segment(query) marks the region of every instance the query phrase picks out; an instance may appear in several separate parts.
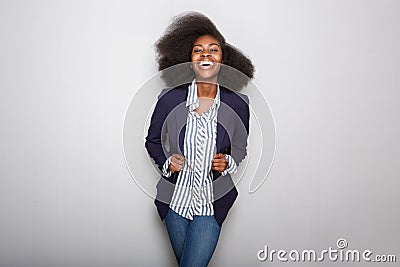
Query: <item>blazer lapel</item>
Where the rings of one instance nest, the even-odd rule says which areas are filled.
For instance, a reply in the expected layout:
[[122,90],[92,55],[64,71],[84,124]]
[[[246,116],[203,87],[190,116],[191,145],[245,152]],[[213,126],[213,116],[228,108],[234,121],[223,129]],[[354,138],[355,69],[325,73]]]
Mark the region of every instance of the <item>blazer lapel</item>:
[[183,102],[182,102],[177,106],[175,110],[176,127],[176,133],[175,138],[179,139],[179,145],[178,152],[179,150],[183,156],[184,152],[184,141],[186,129],[187,118],[189,110],[186,106],[186,101],[185,101]]

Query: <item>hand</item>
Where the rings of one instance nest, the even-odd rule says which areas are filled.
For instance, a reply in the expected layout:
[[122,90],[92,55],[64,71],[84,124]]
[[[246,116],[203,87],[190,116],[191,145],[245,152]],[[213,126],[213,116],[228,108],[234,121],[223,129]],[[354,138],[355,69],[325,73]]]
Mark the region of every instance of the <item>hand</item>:
[[212,169],[221,173],[227,168],[228,164],[227,159],[226,161],[225,155],[221,153],[217,153],[214,157],[212,165]]
[[179,172],[183,167],[184,160],[184,156],[183,156],[179,154],[173,154],[171,158],[171,162],[169,166],[169,168],[172,173],[177,172]]

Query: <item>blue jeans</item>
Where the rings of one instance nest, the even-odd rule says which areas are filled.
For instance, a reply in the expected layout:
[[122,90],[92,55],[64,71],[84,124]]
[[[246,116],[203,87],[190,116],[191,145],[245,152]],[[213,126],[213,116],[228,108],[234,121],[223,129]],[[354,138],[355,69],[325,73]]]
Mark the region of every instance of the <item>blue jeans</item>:
[[190,220],[178,214],[170,208],[169,209],[165,221],[166,226],[174,253],[180,267],[188,267],[186,266],[200,267],[207,266],[212,256],[217,244],[221,229],[213,216],[193,216],[193,220]]

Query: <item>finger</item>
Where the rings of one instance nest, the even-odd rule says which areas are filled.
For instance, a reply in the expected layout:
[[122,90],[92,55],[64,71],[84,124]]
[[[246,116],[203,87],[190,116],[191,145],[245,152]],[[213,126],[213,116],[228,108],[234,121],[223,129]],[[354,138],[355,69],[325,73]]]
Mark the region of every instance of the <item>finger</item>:
[[173,154],[172,156],[180,160],[184,160],[184,156],[179,154]]
[[218,159],[214,159],[213,162],[220,163],[222,163],[227,162],[225,158],[216,158]]
[[181,171],[177,168],[171,163],[169,167],[169,168],[171,172],[174,172]]
[[222,161],[220,160],[215,160],[213,163],[213,165],[218,166],[224,166],[228,165],[227,161],[223,160]]
[[183,165],[183,164],[180,163],[175,161],[171,160],[171,164],[177,168],[182,169]]
[[221,153],[217,153],[214,158],[224,159],[225,157],[225,155]]
[[175,162],[174,163],[179,165],[183,165],[184,161],[184,160],[179,158],[173,157],[171,160],[171,162]]
[[172,159],[171,163],[172,163],[176,166],[183,167],[183,162],[179,161],[173,161]]
[[184,161],[184,159],[185,159],[183,155],[176,154],[176,157],[175,157],[177,160]]
[[175,163],[173,163],[175,167],[176,166],[178,168],[182,169],[183,168],[183,164]]
[[213,170],[220,172],[223,172],[224,168],[217,167],[213,167]]
[[220,163],[216,163],[212,165],[214,166],[213,167],[217,168],[221,168],[225,169],[227,165],[228,164]]
[[228,165],[225,163],[215,163],[215,165],[213,166],[220,167],[225,167]]
[[175,167],[176,170],[181,170],[183,166],[184,165],[181,165],[172,161],[171,160],[171,165]]

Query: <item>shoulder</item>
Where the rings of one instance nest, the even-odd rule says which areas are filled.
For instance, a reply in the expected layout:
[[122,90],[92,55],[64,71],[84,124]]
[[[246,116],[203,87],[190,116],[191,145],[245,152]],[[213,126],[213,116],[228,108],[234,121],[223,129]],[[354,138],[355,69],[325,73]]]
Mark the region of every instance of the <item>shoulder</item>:
[[249,99],[247,95],[237,92],[228,89],[224,87],[220,86],[220,96],[221,100],[233,108],[241,109],[244,108],[248,108],[249,103]]
[[158,103],[163,104],[168,104],[168,106],[175,106],[181,103],[181,102],[186,101],[188,89],[188,85],[184,84],[173,88],[168,88],[162,89],[162,90],[158,96]]

